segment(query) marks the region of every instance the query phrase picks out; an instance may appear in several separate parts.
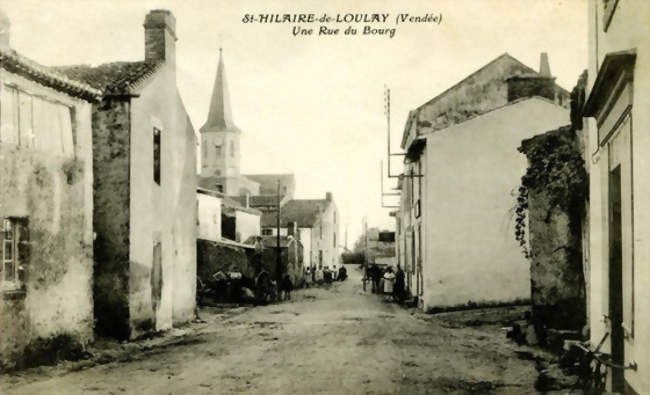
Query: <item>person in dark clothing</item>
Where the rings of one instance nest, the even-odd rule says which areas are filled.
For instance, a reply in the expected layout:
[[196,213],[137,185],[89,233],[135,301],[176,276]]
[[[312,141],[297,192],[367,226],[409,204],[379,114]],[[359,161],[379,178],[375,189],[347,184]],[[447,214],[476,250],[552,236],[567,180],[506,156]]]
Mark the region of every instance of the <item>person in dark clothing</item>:
[[291,300],[291,293],[293,285],[289,274],[285,274],[282,278],[280,286],[281,296],[281,300]]
[[339,268],[338,279],[340,281],[344,281],[347,277],[347,269],[343,266],[341,266],[340,270]]
[[382,275],[381,270],[374,262],[370,268],[370,277],[372,281],[372,293],[376,293],[380,292],[379,287],[379,282]]
[[405,298],[405,274],[401,268],[399,264],[397,266],[397,270],[395,274],[394,293],[394,297],[400,305],[403,303]]

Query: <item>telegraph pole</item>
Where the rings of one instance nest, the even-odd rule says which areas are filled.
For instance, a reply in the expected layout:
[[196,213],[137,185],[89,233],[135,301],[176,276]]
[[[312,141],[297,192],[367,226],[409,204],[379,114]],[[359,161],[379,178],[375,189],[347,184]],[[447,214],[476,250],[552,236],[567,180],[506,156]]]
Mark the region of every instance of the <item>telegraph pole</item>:
[[280,181],[278,178],[277,183],[277,198],[276,202],[277,206],[276,227],[276,254],[277,280],[279,285],[282,278],[283,273],[282,272],[281,256],[280,221]]

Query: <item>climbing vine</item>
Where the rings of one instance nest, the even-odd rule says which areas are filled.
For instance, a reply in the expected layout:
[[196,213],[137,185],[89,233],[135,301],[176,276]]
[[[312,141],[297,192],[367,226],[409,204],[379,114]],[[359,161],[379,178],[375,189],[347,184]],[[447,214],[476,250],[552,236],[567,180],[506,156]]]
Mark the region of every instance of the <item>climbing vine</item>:
[[517,203],[515,210],[515,238],[519,243],[526,258],[531,258],[531,253],[527,244],[527,223],[526,218],[528,214],[530,191],[543,190],[549,198],[549,204],[545,221],[549,222],[553,208],[558,207],[569,214],[572,226],[579,225],[583,214],[584,203],[588,196],[588,176],[573,127],[567,126],[550,132],[525,140],[519,150],[527,156],[529,165],[518,190]]

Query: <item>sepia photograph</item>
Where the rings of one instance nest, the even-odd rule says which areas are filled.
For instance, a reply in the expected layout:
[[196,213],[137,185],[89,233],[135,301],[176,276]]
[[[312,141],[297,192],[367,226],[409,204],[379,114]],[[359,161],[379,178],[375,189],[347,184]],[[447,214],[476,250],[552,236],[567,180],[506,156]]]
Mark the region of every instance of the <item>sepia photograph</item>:
[[503,394],[650,395],[650,2],[641,0],[141,0],[1,0],[0,15],[0,395],[371,394]]

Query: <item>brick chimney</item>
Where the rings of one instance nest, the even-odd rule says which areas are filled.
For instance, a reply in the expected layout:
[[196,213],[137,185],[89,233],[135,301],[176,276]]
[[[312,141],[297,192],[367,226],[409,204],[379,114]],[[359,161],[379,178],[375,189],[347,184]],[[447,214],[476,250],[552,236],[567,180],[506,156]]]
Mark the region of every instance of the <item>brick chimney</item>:
[[328,201],[332,201],[332,193],[330,192],[326,192],[326,200]]
[[10,49],[10,32],[11,24],[9,19],[7,15],[0,9],[0,49]]
[[524,98],[536,96],[543,97],[552,101],[556,100],[555,78],[551,75],[549,62],[547,53],[540,53],[540,68],[539,73],[529,73],[518,75],[514,75],[506,79],[508,102],[510,102]]
[[172,66],[175,66],[175,42],[177,39],[175,32],[175,18],[169,10],[153,10],[148,13],[145,19],[144,25],[145,31],[145,61],[163,61]]
[[540,63],[539,74],[545,77],[551,77],[550,66],[548,58],[548,54],[546,52],[542,52],[540,55]]
[[291,221],[287,223],[287,235],[294,236],[292,237],[297,238],[297,222],[293,221]]

